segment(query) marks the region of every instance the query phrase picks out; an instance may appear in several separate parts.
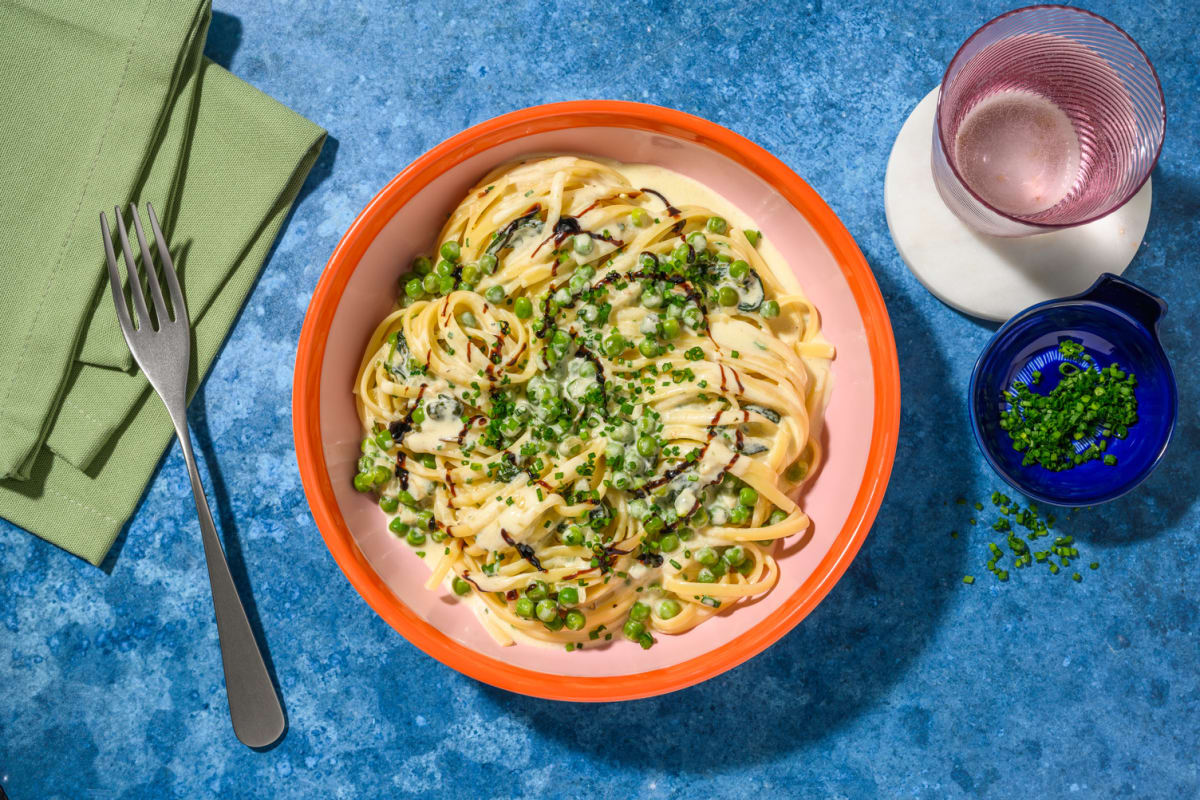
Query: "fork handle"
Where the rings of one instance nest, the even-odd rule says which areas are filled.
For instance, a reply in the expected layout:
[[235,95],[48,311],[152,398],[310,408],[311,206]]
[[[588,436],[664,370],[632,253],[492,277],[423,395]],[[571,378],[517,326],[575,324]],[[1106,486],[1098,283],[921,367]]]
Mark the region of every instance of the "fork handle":
[[284,731],[283,711],[232,576],[214,524],[192,450],[186,419],[177,420],[172,416],[188,469],[202,536],[220,644],[230,715],[235,734],[242,743],[251,747],[262,747],[275,742]]

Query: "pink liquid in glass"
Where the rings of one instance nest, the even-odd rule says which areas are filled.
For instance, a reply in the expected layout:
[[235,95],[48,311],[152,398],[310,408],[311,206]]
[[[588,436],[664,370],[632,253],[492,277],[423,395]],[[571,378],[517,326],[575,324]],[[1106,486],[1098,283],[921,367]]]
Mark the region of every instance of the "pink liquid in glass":
[[1087,11],[1061,6],[1035,6],[1012,11],[988,23],[965,42],[946,69],[939,95],[931,162],[935,184],[947,207],[978,232],[1000,236],[1030,235],[1097,219],[1125,203],[1144,185],[1162,145],[1165,115],[1158,79],[1141,49],[1117,26]]
[[1067,195],[1076,179],[1080,164],[1080,144],[1069,116],[1056,105],[1039,94],[1020,90],[1008,90],[986,97],[967,113],[955,136],[955,159],[965,182],[984,200],[1000,211],[1018,216],[1033,214],[1055,206]]

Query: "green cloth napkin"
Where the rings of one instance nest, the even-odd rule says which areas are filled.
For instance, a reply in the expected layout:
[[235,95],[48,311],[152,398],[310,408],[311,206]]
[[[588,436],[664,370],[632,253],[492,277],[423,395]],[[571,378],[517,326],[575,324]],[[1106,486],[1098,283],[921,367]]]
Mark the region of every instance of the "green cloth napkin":
[[202,57],[211,10],[208,0],[45,0],[36,3],[0,0],[0,145],[0,255],[5,282],[0,299],[0,516],[98,565],[134,509],[174,432],[164,407],[132,364],[108,292],[97,214],[119,204],[152,202],[161,216],[187,300],[194,331],[192,392],[208,369],[253,284],[264,259],[323,142],[324,131]]

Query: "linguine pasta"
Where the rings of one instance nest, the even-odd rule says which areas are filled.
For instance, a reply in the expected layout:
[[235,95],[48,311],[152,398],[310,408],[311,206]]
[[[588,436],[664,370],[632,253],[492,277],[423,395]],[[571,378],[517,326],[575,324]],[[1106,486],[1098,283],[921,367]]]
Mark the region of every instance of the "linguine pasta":
[[806,531],[810,521],[791,497],[820,460],[819,430],[829,390],[833,347],[821,337],[819,317],[787,268],[736,209],[702,187],[666,171],[562,155],[505,165],[489,173],[456,208],[437,237],[436,263],[422,256],[402,279],[398,307],[380,322],[366,346],[354,391],[365,436],[355,488],[377,494],[391,530],[418,551],[433,570],[426,587],[469,598],[489,632],[501,643],[533,640],[587,648],[621,634],[649,648],[660,634],[680,634],[738,601],[768,592],[777,581],[776,541]]

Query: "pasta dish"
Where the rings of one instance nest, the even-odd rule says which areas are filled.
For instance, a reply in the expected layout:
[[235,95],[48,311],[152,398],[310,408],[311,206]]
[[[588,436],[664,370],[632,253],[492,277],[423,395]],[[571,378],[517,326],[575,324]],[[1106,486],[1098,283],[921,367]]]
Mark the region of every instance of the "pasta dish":
[[473,604],[481,622],[500,643],[541,642],[577,649],[603,645],[617,634],[648,648],[661,636],[683,633],[739,601],[767,593],[777,582],[776,542],[807,530],[810,520],[791,497],[821,460],[820,427],[829,392],[833,347],[821,336],[819,316],[778,254],[741,211],[701,184],[662,168],[556,155],[507,164],[488,173],[451,214],[434,242],[434,258],[418,257],[399,281],[396,308],[380,322],[366,346],[354,391],[364,434],[354,488],[375,494],[391,531],[410,545],[431,569],[427,589],[445,591]]

